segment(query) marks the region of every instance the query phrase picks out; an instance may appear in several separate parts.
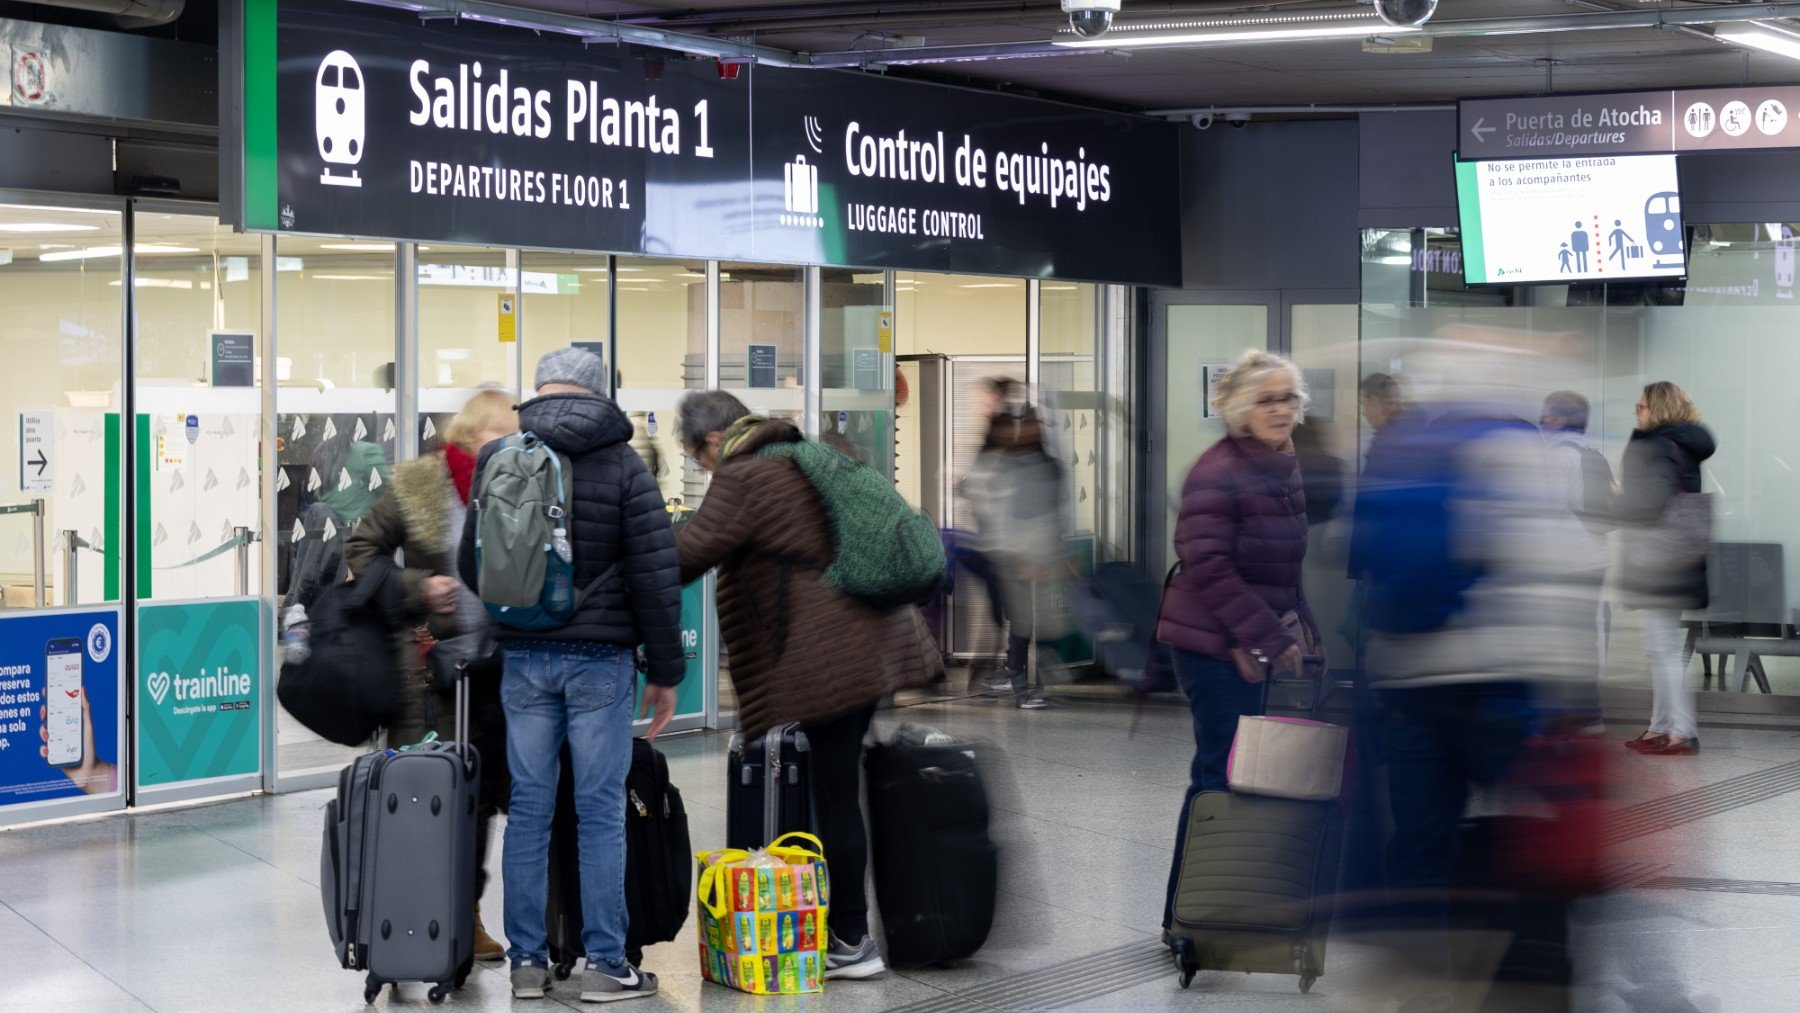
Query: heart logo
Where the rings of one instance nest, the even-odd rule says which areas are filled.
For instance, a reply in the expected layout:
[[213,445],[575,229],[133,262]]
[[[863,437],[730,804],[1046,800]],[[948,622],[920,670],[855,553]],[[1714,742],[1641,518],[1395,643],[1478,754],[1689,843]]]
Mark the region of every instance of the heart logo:
[[153,699],[159,706],[163,704],[171,685],[171,676],[165,672],[155,672],[148,677],[147,687]]

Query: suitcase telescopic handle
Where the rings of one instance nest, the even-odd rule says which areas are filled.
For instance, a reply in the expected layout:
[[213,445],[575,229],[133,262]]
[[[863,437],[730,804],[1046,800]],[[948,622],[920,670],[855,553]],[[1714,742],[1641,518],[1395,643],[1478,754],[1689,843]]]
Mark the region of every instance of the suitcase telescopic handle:
[[1309,718],[1317,721],[1323,702],[1327,675],[1324,658],[1314,655],[1303,655],[1300,675],[1295,678],[1277,680],[1271,665],[1265,664],[1266,677],[1261,685],[1261,712],[1267,714],[1270,691],[1278,681],[1285,685],[1311,685],[1312,691],[1307,709]]
[[469,736],[470,716],[468,661],[464,660],[457,663],[454,696],[454,717],[455,741],[459,756],[466,768],[470,765],[471,745]]

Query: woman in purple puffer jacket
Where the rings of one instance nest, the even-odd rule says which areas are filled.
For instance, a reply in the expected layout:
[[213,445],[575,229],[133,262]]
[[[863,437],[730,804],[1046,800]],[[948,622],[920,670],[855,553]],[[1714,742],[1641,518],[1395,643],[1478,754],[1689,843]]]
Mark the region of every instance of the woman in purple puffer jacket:
[[1192,800],[1202,791],[1227,789],[1226,764],[1239,716],[1260,713],[1262,684],[1272,673],[1297,673],[1319,639],[1299,587],[1307,543],[1306,504],[1291,436],[1308,400],[1299,369],[1282,356],[1255,350],[1246,352],[1216,388],[1212,408],[1226,423],[1228,433],[1197,460],[1183,486],[1173,542],[1180,565],[1164,591],[1156,636],[1174,649],[1176,675],[1192,708],[1196,745],[1168,889],[1172,900]]

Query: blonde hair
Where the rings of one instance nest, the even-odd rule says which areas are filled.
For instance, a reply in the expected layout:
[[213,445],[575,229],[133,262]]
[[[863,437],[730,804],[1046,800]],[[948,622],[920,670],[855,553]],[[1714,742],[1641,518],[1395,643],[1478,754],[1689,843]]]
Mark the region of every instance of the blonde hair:
[[444,432],[445,440],[469,451],[480,449],[469,445],[481,435],[496,429],[517,430],[518,417],[513,398],[508,392],[496,389],[485,389],[476,393],[447,425]]
[[1251,349],[1245,352],[1231,369],[1219,380],[1211,398],[1212,411],[1223,417],[1231,433],[1240,434],[1246,431],[1249,417],[1255,409],[1264,381],[1274,373],[1288,377],[1300,401],[1295,418],[1296,424],[1304,420],[1305,410],[1311,401],[1301,371],[1287,358],[1267,351]]
[[1668,381],[1658,381],[1645,386],[1643,390],[1643,402],[1647,409],[1649,429],[1676,423],[1694,423],[1700,421],[1700,413],[1690,396],[1680,386]]

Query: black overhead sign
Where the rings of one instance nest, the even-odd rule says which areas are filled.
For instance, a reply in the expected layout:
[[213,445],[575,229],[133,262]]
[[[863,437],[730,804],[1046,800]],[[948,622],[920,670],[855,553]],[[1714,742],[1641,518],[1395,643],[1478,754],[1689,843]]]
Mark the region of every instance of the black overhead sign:
[[242,226],[259,230],[792,263],[955,271],[1147,284],[1179,284],[1178,156],[1173,126],[1145,119],[842,72],[749,67],[725,80],[714,62],[614,48],[585,48],[574,39],[467,22],[424,22],[403,11],[341,0],[245,0]]
[[1575,155],[1609,155],[1800,147],[1800,86],[1782,85],[1490,99],[1466,99],[1459,102],[1459,154],[1462,159],[1526,158]]

